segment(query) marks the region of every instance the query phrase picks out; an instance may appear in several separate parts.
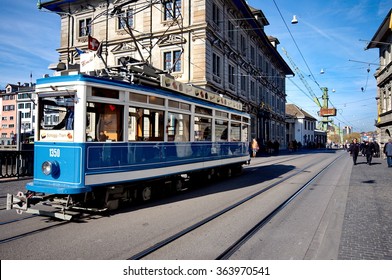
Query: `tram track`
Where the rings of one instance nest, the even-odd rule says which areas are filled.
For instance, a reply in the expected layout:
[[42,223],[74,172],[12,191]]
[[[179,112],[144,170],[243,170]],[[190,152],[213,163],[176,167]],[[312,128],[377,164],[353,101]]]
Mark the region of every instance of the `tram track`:
[[58,221],[60,222],[46,227],[40,228],[26,232],[20,234],[14,235],[10,237],[6,238],[0,240],[0,244],[2,244],[17,240],[25,237],[33,235],[39,233],[49,230],[53,228],[58,228],[56,227],[62,226],[69,223],[68,221]]
[[[139,260],[147,257],[162,249],[172,243],[202,227],[222,216],[268,191],[282,184],[290,179],[295,177],[301,174],[316,164],[313,162],[287,176],[276,181],[266,186],[262,189],[227,207],[178,232],[148,248],[133,255],[128,260]],[[234,253],[249,239],[292,201],[304,190],[318,177],[323,173],[340,158],[344,155],[342,154],[329,163],[319,171],[291,195],[264,217],[253,227],[234,242],[215,259],[227,259]],[[262,165],[257,164],[252,167],[261,166]],[[281,161],[287,163],[288,159]],[[280,163],[278,161],[272,164]]]
[[24,217],[12,219],[4,222],[0,222],[0,226],[1,226],[14,223],[17,222],[18,222],[29,219],[36,217],[36,215],[34,215],[30,216]]

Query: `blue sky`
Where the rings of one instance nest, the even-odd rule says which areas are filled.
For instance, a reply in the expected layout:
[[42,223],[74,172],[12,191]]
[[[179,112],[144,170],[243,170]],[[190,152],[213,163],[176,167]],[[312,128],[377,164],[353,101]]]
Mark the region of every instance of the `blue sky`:
[[[286,56],[282,51],[283,46],[298,67],[316,96],[321,97],[322,93],[319,87],[325,87],[329,89],[330,106],[336,107],[338,115],[332,118],[336,126],[352,126],[356,132],[375,130],[374,124],[377,117],[377,109],[375,97],[377,92],[374,74],[378,66],[369,63],[379,63],[378,55],[378,49],[363,50],[367,44],[364,40],[371,40],[392,7],[390,0],[330,0],[326,1],[296,0],[249,0],[247,4],[262,10],[270,24],[265,29],[267,34],[278,38],[280,42],[278,49],[284,59],[291,65]],[[294,103],[317,118],[318,106],[306,95],[307,91],[298,76],[287,80],[287,103]],[[292,26],[291,21],[295,14],[299,23]],[[349,60],[361,61],[366,63],[353,62]],[[320,74],[322,68],[325,74]]]
[[[335,125],[346,126],[353,126],[355,131],[367,131],[374,130],[374,121],[377,117],[376,97],[376,83],[373,75],[378,66],[369,63],[378,63],[378,49],[364,50],[367,42],[361,41],[371,39],[391,8],[390,0],[333,0],[323,1],[301,0],[249,0],[248,4],[263,11],[270,24],[265,29],[267,34],[278,38],[280,42],[278,50],[291,67],[281,47],[285,48],[311,87],[316,96],[321,97],[320,87],[328,87],[331,106],[336,107],[338,115],[334,120]],[[37,9],[36,0],[5,0],[0,10],[0,88],[3,89],[9,83],[30,82],[30,73],[32,73],[32,82],[46,74],[51,74],[48,65],[58,60],[57,50],[60,39],[60,21],[58,15]],[[317,118],[318,106],[306,95],[307,91],[300,79],[296,76],[287,80],[287,102],[296,104]],[[290,24],[294,14],[300,23],[294,25]],[[353,62],[349,60],[361,61],[366,63]],[[322,68],[325,74],[319,74]]]

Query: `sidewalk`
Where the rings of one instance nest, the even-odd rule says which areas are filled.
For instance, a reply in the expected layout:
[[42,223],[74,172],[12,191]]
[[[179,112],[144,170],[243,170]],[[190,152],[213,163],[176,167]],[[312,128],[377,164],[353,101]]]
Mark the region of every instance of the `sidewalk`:
[[[350,178],[349,188],[341,238],[338,258],[345,260],[349,259],[354,260],[392,260],[392,168],[388,168],[386,160],[381,158],[373,158],[372,165],[367,165],[365,157],[358,156],[357,165],[353,165]],[[350,164],[354,164],[351,159]]]

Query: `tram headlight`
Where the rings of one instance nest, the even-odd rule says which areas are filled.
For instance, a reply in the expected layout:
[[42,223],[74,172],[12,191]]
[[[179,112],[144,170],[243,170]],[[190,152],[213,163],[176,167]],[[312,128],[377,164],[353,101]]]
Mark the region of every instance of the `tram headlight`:
[[42,163],[41,169],[44,174],[48,176],[49,175],[55,176],[56,175],[59,173],[59,165],[57,161],[46,161]]

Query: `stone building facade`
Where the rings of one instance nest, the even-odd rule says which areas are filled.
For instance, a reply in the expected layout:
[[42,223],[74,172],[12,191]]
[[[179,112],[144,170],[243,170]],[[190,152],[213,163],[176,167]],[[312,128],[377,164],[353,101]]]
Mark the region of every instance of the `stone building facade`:
[[378,118],[376,122],[378,141],[383,146],[392,135],[392,9],[391,9],[369,43],[366,49],[379,48],[379,57],[380,65],[374,75],[377,85],[377,93],[376,97],[378,109]]
[[61,37],[59,51],[59,61],[64,64],[65,70],[77,69],[82,59],[79,53],[88,51],[91,37],[97,40],[101,45],[98,51],[100,59],[94,58],[93,68],[85,70],[93,70],[99,75],[106,71],[95,71],[103,68],[109,70],[122,65],[123,61],[143,61],[170,74],[180,81],[204,88],[243,103],[244,110],[251,114],[251,138],[258,138],[260,142],[277,140],[285,147],[285,105],[286,101],[285,78],[293,73],[277,50],[278,40],[265,34],[264,27],[269,24],[262,11],[252,8],[244,0],[170,0],[164,1],[88,0],[65,1],[63,0],[43,2],[39,7],[58,13],[61,18]]

